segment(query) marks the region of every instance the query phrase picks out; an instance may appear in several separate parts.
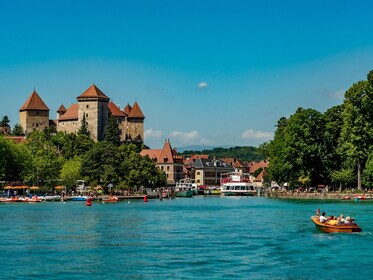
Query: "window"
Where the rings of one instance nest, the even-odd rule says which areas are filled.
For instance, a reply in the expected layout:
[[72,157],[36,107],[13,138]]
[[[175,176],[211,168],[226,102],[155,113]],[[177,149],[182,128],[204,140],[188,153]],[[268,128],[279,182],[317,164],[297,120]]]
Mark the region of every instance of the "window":
[[167,171],[170,171],[170,166],[167,166]]
[[87,103],[86,108],[89,108],[89,105]]
[[87,119],[88,117],[88,112],[86,115]]
[[197,175],[200,175],[200,171],[197,171]]
[[39,115],[41,113],[38,111],[36,111],[36,115]]

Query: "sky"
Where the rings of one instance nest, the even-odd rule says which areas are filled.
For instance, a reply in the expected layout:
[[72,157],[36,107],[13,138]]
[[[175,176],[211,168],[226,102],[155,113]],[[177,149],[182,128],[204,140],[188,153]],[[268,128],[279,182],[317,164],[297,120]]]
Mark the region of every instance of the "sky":
[[62,103],[67,107],[76,102],[76,98],[93,83],[122,108],[137,101],[145,116],[145,144],[154,149],[161,148],[165,140],[169,138],[173,147],[184,147],[189,145],[230,146],[257,146],[272,139],[278,118],[291,116],[298,107],[315,109],[323,113],[331,107],[342,103],[345,91],[355,82],[366,79],[367,73],[373,69],[373,26],[372,21],[373,1],[317,0],[312,1],[192,0],[80,1],[2,0],[0,12],[0,116],[8,115],[12,126],[19,122],[19,109],[35,89],[50,109],[50,118],[56,118],[56,111]]

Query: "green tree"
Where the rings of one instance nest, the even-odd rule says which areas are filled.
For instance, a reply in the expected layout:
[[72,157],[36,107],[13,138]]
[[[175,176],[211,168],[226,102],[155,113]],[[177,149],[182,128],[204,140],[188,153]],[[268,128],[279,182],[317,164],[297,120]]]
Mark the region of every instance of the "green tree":
[[344,168],[340,170],[335,170],[331,172],[331,177],[333,181],[339,183],[340,187],[340,191],[342,191],[344,187],[349,186],[347,185],[354,181],[355,178],[353,170],[349,168]]
[[25,134],[23,129],[21,125],[17,123],[18,124],[15,124],[12,130],[11,134],[15,136],[24,136]]
[[82,161],[79,157],[75,157],[66,161],[63,165],[61,170],[60,177],[63,181],[67,188],[71,189],[72,188],[76,185],[76,181],[80,179],[81,179],[81,175]]
[[4,117],[3,115],[2,121],[0,123],[0,127],[8,127],[8,128],[10,127],[9,124],[10,121],[7,115],[5,115]]
[[373,186],[373,152],[371,152],[368,157],[368,159],[366,162],[364,170],[362,176],[362,181],[364,185],[370,188]]
[[108,123],[105,130],[104,136],[104,140],[105,140],[114,144],[114,145],[119,146],[121,142],[120,141],[121,129],[120,131],[119,126],[116,118],[112,116],[110,112],[109,111],[108,122]]
[[368,75],[369,81],[361,81],[356,83],[346,91],[345,95],[343,115],[343,125],[341,134],[340,147],[339,147],[342,154],[344,154],[345,158],[350,158],[354,160],[356,164],[357,174],[357,185],[359,190],[362,190],[362,183],[361,179],[362,167],[367,159],[373,137],[373,93],[372,86],[373,88],[372,71]]
[[88,123],[87,123],[85,114],[83,114],[83,117],[81,122],[81,126],[77,134],[80,135],[85,135],[90,136],[90,132],[88,128]]
[[298,108],[296,112],[287,121],[284,117],[280,119],[278,125],[273,141],[269,143],[268,149],[270,161],[269,172],[273,179],[279,183],[289,182],[292,185],[298,185],[298,178],[306,174],[309,176],[312,184],[324,183],[327,178],[327,173],[323,164],[325,153],[325,145],[323,139],[323,133],[325,129],[325,121],[323,115],[319,112],[315,110]]

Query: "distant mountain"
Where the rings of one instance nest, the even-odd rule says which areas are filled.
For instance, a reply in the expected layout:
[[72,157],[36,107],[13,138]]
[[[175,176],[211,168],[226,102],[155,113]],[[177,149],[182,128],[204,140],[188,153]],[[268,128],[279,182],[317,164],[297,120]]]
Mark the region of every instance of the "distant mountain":
[[199,145],[190,145],[188,146],[180,147],[176,147],[176,149],[178,153],[182,153],[186,151],[199,151],[208,150],[212,150],[215,148],[226,148],[235,147],[232,145],[225,145],[217,146]]

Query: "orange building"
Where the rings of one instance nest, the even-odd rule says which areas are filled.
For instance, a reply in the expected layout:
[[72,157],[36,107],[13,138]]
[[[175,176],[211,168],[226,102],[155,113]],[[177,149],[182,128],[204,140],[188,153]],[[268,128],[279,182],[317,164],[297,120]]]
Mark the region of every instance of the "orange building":
[[173,150],[171,146],[170,142],[167,138],[162,149],[145,149],[140,152],[141,157],[147,156],[156,162],[156,166],[166,174],[167,180],[167,185],[172,186],[176,184],[179,180],[183,178],[183,158],[177,154],[176,150]]

